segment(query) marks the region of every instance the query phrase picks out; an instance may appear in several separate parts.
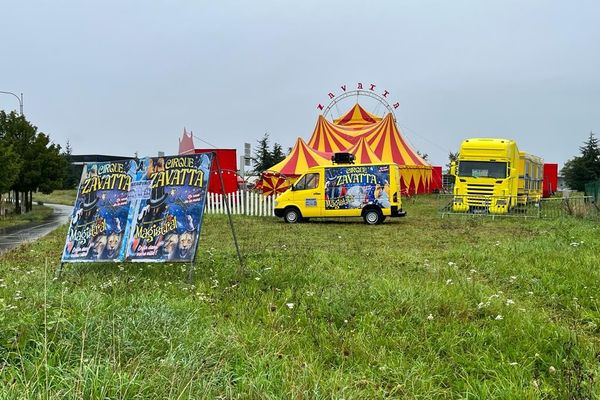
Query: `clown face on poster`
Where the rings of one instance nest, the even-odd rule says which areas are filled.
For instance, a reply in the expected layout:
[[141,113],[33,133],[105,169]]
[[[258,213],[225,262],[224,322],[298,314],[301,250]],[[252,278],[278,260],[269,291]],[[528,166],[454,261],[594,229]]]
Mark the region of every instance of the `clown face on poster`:
[[193,261],[198,243],[213,155],[212,153],[148,158],[139,161],[144,164],[139,169],[145,172],[136,179],[147,184],[146,190],[137,190],[137,194],[133,196],[129,222],[130,229],[125,258],[129,261],[159,262],[164,261]]
[[67,238],[62,257],[62,262],[84,262],[122,260],[125,252],[124,244],[126,236],[125,230],[127,223],[129,211],[128,193],[135,173],[135,162],[128,160],[124,161],[104,162],[86,164],[82,172],[78,193],[68,230]]

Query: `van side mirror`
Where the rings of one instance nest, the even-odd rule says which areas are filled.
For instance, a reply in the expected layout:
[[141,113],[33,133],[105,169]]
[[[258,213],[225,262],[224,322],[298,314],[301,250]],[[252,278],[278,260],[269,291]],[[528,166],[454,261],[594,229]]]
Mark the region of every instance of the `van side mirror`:
[[511,167],[510,170],[510,176],[517,176],[517,169],[513,167]]
[[456,163],[455,161],[451,161],[450,170],[450,175],[456,176]]

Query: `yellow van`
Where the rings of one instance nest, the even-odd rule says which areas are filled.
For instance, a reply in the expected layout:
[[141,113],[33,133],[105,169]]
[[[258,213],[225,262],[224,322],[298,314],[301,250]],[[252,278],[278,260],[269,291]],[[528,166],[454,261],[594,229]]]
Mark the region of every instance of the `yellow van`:
[[275,202],[275,215],[290,223],[294,223],[314,217],[363,217],[365,223],[373,225],[382,223],[388,216],[395,217],[401,217],[406,215],[401,206],[400,185],[400,175],[398,165],[391,163],[380,164],[350,164],[312,167],[302,176],[285,192]]

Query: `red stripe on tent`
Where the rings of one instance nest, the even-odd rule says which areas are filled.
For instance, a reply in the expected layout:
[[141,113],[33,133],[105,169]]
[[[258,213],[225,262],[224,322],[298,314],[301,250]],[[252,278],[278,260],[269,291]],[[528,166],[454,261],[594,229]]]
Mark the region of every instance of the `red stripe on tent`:
[[375,123],[376,121],[370,116],[368,114],[359,104],[358,109],[363,119],[368,122]]
[[362,151],[361,154],[362,154],[361,158],[361,162],[364,163],[369,163],[373,161],[373,160],[370,159],[370,156],[365,143],[364,144],[364,140],[361,144]]
[[401,144],[405,149],[414,164],[419,165],[425,165],[415,153],[410,146],[408,146],[401,136],[401,134],[398,134]]
[[332,135],[331,138],[332,142],[334,142],[337,147],[340,151],[345,150],[346,150],[346,147],[337,136],[338,135]]
[[293,152],[294,155],[290,158],[289,162],[281,169],[281,173],[285,175],[295,175],[296,167],[298,162],[299,156],[298,152],[299,152],[298,146],[297,145]]
[[329,135],[324,135],[324,151],[327,152],[332,152],[331,139]]
[[304,146],[302,150],[306,160],[308,168],[309,167],[315,166],[317,165],[317,161],[315,159],[306,147],[305,148]]
[[406,163],[403,157],[399,146],[401,146],[399,137],[395,130],[387,134],[389,135],[391,140],[390,140],[392,148],[392,157],[394,161],[395,162],[400,165],[402,165]]

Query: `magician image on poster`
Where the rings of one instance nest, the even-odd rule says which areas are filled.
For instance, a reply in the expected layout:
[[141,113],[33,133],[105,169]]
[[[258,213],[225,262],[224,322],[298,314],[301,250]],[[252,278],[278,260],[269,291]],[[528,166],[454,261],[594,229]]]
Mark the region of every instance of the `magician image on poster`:
[[127,223],[129,211],[128,193],[132,182],[135,163],[128,160],[120,161],[89,163],[84,166],[76,200],[69,225],[66,242],[62,257],[62,262],[77,262],[110,261],[121,260],[124,256],[125,228]]
[[149,183],[148,198],[140,198],[132,203],[133,211],[130,215],[130,228],[126,259],[132,261],[193,261],[196,250],[202,222],[206,193],[213,157],[212,153],[149,158],[143,159],[145,176],[140,178]]
[[327,168],[325,179],[325,208],[329,210],[361,208],[368,204],[375,204],[383,208],[390,208],[390,187],[389,183],[390,175],[389,165],[371,165],[369,166],[354,166]]

